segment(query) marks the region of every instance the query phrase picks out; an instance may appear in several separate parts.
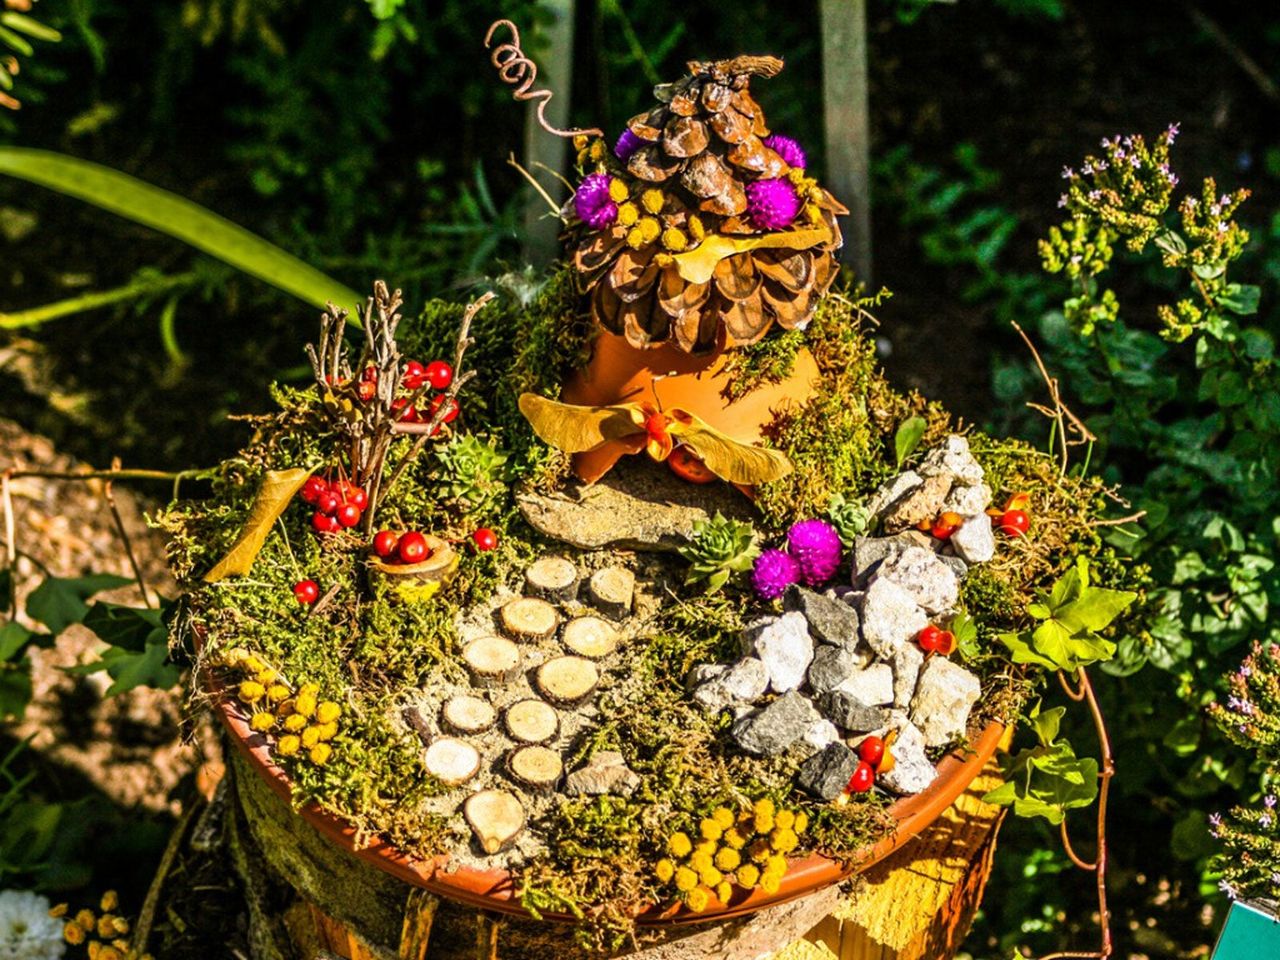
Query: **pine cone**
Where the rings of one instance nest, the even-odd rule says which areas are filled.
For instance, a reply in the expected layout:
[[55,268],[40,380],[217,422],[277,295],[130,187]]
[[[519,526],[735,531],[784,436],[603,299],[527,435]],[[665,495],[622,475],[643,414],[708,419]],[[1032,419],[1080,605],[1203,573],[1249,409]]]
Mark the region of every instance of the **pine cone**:
[[[638,348],[673,341],[687,353],[748,344],[762,338],[775,321],[786,330],[803,326],[832,282],[838,266],[833,255],[843,242],[835,216],[848,211],[803,172],[804,153],[790,137],[771,137],[763,112],[749,92],[750,76],[774,77],[783,67],[778,58],[743,56],[713,63],[690,62],[687,77],[654,89],[660,105],[630,120],[611,153],[602,141],[579,141],[579,164],[592,171],[565,212],[577,244],[574,259],[597,322]],[[753,242],[752,247],[694,265],[690,252],[714,237]]]

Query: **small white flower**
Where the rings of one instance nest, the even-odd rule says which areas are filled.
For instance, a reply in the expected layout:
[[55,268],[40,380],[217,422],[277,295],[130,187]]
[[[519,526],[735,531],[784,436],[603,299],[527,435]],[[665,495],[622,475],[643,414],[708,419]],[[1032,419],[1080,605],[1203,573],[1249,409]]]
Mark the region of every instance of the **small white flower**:
[[12,960],[61,960],[67,947],[62,936],[62,923],[48,915],[50,904],[47,898],[29,891],[0,890],[0,956]]

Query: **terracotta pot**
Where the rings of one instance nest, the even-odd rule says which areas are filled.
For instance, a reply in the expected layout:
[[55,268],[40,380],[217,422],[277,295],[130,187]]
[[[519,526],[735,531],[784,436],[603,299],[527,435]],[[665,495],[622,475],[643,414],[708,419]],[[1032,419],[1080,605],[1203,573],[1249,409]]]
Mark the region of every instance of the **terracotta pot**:
[[[888,809],[898,823],[894,832],[860,852],[851,863],[841,863],[815,853],[802,859],[789,859],[789,869],[775,895],[759,890],[738,890],[728,905],[713,898],[705,911],[695,914],[679,905],[638,904],[634,912],[638,924],[651,926],[715,921],[743,915],[796,898],[842,880],[873,865],[910,840],[943,813],[980,773],[1001,742],[1005,727],[995,721],[982,730],[969,749],[948,754],[938,765],[939,776],[926,791],[897,801]],[[311,802],[298,809],[298,814],[329,841],[405,883],[480,909],[525,916],[511,873],[504,870],[446,869],[447,856],[417,861],[384,840],[357,847],[353,827]],[[287,774],[273,762],[266,738],[252,730],[233,695],[215,679],[208,683],[220,716],[234,743],[277,795],[289,803],[292,789]],[[545,919],[563,922],[576,922],[570,914],[543,912]]]
[[[664,409],[681,408],[700,417],[714,428],[746,444],[761,440],[763,429],[781,410],[802,405],[816,392],[820,375],[815,361],[806,348],[798,351],[790,376],[777,383],[764,383],[737,400],[730,401],[728,391],[731,377],[724,370],[733,352],[722,350],[706,355],[690,355],[671,345],[646,349],[633,348],[621,335],[600,331],[589,363],[565,384],[561,399],[566,403],[595,406],[622,403],[647,403]],[[574,455],[574,470],[583,481],[592,482],[601,476],[624,454],[637,452],[638,445],[616,440],[588,453]]]
[[415,564],[391,564],[371,553],[367,563],[367,573],[373,590],[386,589],[393,591],[404,601],[414,603],[426,602],[453,574],[459,565],[459,557],[450,544],[439,538],[429,535],[423,535],[430,552],[427,559]]

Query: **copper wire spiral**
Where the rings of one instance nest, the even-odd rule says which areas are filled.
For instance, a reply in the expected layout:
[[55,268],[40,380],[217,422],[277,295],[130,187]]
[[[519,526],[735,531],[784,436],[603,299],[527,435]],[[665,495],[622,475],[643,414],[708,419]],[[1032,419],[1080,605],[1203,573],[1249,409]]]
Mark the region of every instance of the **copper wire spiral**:
[[537,101],[537,119],[542,128],[559,137],[571,138],[578,135],[588,135],[603,136],[603,131],[597,128],[561,130],[549,124],[545,117],[545,109],[553,94],[549,89],[535,90],[531,89],[537,78],[537,65],[523,53],[517,26],[509,20],[500,19],[492,23],[485,36],[486,49],[491,48],[495,32],[504,27],[510,31],[512,38],[510,42],[500,44],[492,50],[491,62],[498,71],[501,81],[515,88],[512,94],[517,101]]

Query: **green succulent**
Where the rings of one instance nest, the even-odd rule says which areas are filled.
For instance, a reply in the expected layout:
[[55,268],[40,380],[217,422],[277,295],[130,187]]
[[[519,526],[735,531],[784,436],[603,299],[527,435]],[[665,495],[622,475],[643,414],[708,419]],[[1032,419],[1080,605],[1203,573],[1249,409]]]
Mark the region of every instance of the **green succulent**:
[[707,582],[707,593],[714,593],[720,590],[733,575],[748,572],[760,550],[754,529],[750,523],[727,519],[718,512],[711,520],[695,522],[690,542],[678,550],[690,564],[685,583]]
[[833,495],[827,510],[827,518],[836,530],[843,545],[850,548],[857,537],[865,533],[869,527],[871,516],[865,505],[861,502],[846,498],[842,493]]
[[508,454],[489,442],[469,433],[456,436],[435,453],[441,467],[440,480],[450,497],[461,505],[467,513],[479,513],[488,509],[505,495],[508,476]]

